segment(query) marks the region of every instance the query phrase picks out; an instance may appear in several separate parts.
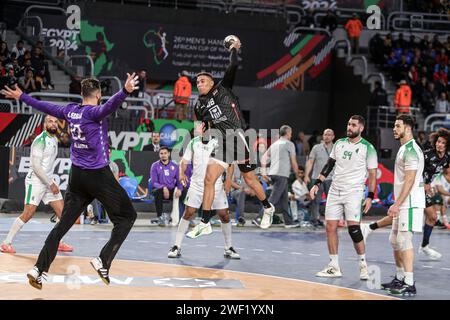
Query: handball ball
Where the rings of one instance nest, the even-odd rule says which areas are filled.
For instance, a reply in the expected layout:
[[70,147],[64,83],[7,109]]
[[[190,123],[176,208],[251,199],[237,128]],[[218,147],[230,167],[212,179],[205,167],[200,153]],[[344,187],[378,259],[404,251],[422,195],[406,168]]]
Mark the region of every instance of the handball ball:
[[230,50],[231,45],[235,42],[240,40],[239,39],[237,36],[233,35],[228,35],[224,40],[223,44],[226,49],[229,50]]

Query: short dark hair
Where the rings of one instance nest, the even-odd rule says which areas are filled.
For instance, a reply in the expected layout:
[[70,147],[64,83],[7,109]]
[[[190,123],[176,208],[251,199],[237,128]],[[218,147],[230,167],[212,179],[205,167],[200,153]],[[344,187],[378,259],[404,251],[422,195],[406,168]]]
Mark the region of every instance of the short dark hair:
[[92,97],[92,96],[96,90],[101,90],[100,81],[94,78],[86,78],[81,81],[81,95],[84,97]]
[[212,74],[207,72],[199,72],[196,76],[197,79],[198,77],[204,75],[202,76],[206,76],[210,78],[214,81],[214,78]]
[[414,128],[414,119],[411,115],[407,114],[401,114],[396,117],[396,120],[403,121],[404,124],[408,126],[412,129]]
[[364,126],[365,126],[365,118],[363,116],[359,115],[352,115],[350,118],[350,119],[355,120],[356,120],[361,124]]
[[166,146],[161,146],[159,150],[160,153],[162,150],[167,150],[170,154],[171,150]]
[[305,169],[302,165],[298,165],[298,170],[305,171]]

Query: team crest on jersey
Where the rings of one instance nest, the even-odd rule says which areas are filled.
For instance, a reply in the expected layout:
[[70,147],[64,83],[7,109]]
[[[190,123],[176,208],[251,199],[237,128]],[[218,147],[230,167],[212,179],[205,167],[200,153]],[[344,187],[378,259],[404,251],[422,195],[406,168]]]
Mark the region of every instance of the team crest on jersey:
[[209,111],[213,119],[217,119],[221,117],[222,115],[222,113],[219,107],[217,105],[213,107],[209,110]]

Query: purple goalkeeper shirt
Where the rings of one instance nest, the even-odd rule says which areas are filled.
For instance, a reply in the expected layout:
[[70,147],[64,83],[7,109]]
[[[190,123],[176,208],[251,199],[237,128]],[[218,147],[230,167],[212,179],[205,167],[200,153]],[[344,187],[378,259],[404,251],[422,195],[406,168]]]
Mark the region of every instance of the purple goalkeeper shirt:
[[71,103],[66,106],[61,106],[46,102],[37,100],[24,93],[20,96],[20,100],[34,108],[42,112],[67,121],[69,124],[72,142],[70,148],[70,156],[72,164],[83,169],[95,169],[102,168],[109,165],[108,123],[106,117],[117,109],[127,97],[126,91],[122,89],[113,96],[106,103],[97,106],[89,105],[80,105],[75,103]]
[[153,188],[158,189],[165,187],[169,189],[174,189],[176,185],[180,191],[184,189],[179,179],[179,168],[177,164],[170,160],[167,165],[163,165],[162,161],[158,160],[152,164],[150,172],[150,176],[152,180]]

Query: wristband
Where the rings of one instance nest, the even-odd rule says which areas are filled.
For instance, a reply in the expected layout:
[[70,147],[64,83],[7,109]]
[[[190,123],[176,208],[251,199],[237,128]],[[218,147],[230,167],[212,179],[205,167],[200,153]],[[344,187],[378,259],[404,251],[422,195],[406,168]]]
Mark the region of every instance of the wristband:
[[323,182],[319,179],[316,179],[314,183],[314,185],[321,186],[319,185]]
[[374,192],[369,192],[367,198],[371,198],[373,201],[374,197]]

